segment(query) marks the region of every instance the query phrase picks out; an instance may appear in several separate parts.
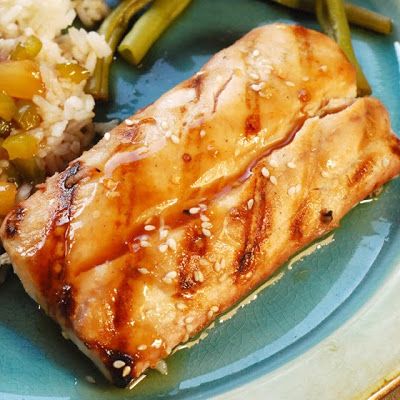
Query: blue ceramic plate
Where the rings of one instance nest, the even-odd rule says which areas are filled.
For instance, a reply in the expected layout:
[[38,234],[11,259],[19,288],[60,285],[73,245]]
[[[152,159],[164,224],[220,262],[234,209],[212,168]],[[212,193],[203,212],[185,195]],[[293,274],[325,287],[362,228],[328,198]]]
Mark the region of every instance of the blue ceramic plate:
[[[113,388],[103,379],[93,366],[73,345],[62,338],[59,328],[43,314],[24,292],[17,279],[13,276],[0,289],[0,399],[69,399],[74,400],[99,399],[164,399],[172,397],[179,399],[208,398],[267,375],[304,355],[337,330],[359,311],[380,288],[396,266],[395,258],[398,253],[400,212],[400,180],[388,184],[378,200],[359,205],[344,220],[340,228],[310,255],[280,270],[275,283],[259,293],[257,299],[238,311],[234,317],[216,325],[197,346],[176,353],[168,359],[169,375],[165,377],[153,372],[131,392]],[[197,71],[214,53],[230,44],[254,27],[276,21],[293,22],[317,29],[315,19],[289,10],[266,1],[252,0],[194,0],[190,7],[153,48],[138,70],[122,61],[117,61],[112,70],[112,102],[98,107],[98,119],[125,118],[141,107],[155,100],[165,91]],[[387,37],[353,28],[354,42],[358,56],[373,87],[374,95],[381,99],[390,110],[394,129],[400,132],[400,115],[399,100],[400,86],[399,67],[393,44],[400,36],[398,29]],[[396,0],[388,1],[366,0],[359,3],[400,20],[400,3]],[[84,378],[89,375],[96,379],[96,384],[90,384]]]

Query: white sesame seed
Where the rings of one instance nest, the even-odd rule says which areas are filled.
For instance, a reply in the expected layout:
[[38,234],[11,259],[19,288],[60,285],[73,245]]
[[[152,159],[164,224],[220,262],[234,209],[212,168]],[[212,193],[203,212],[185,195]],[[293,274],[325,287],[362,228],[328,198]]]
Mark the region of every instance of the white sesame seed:
[[160,244],[158,247],[158,248],[161,253],[165,253],[168,249],[168,245],[166,244]]
[[328,66],[326,65],[321,65],[319,68],[320,71],[325,72],[328,70]]
[[270,181],[273,185],[277,185],[277,179],[276,177],[271,175],[270,177]]
[[194,273],[194,277],[195,281],[199,282],[203,282],[204,280],[204,276],[200,270],[196,270]]
[[141,240],[140,242],[140,246],[144,248],[148,247],[152,247],[151,246],[150,242],[149,242],[145,240]]
[[206,211],[207,209],[207,205],[202,203],[199,203],[200,210],[202,211]]
[[193,322],[194,321],[194,317],[193,316],[189,316],[185,318],[184,321],[186,324],[189,324]]
[[250,270],[250,272],[248,272],[245,276],[246,279],[249,279],[252,275],[253,274]]
[[129,366],[125,366],[122,373],[122,377],[125,377],[129,375],[131,371],[131,367]]
[[166,229],[161,228],[159,231],[160,240],[161,239],[165,239],[168,235],[168,230]]
[[121,360],[117,360],[113,362],[113,367],[117,369],[119,369],[125,366],[127,364],[123,361]]
[[296,193],[299,193],[301,191],[302,187],[302,185],[301,184],[297,184],[296,187]]
[[149,270],[146,268],[138,268],[138,272],[139,272],[144,275],[149,274]]
[[248,210],[251,210],[254,204],[254,199],[249,199],[247,203],[247,206]]
[[103,136],[105,140],[108,140],[106,141],[110,140],[111,136],[110,132],[105,132],[104,136]]
[[269,178],[270,174],[269,170],[265,167],[264,166],[261,170],[262,175],[267,178],[268,176]]
[[172,131],[169,130],[165,132],[165,136],[166,138],[170,138],[172,135]]
[[140,345],[136,348],[140,351],[143,351],[147,349],[147,345],[143,344],[141,345]]
[[334,160],[328,159],[326,165],[329,168],[335,168],[336,166],[336,162]]
[[296,164],[292,161],[291,161],[287,163],[287,167],[291,169],[295,169],[296,168]]
[[328,178],[329,177],[329,173],[327,171],[323,170],[321,172],[321,176],[325,178]]
[[189,209],[189,213],[193,215],[199,213],[200,211],[200,207],[193,207]]
[[255,72],[253,72],[253,71],[249,73],[249,77],[254,80],[259,80],[260,78],[259,74]]
[[390,162],[390,160],[386,157],[385,156],[382,160],[382,165],[385,169],[386,168],[389,166]]
[[178,136],[174,134],[172,134],[171,137],[171,141],[176,144],[179,144],[180,140]]
[[166,121],[162,121],[160,125],[161,127],[161,129],[166,130],[168,130],[169,126],[167,122]]
[[206,216],[207,215],[202,214],[200,216],[200,220],[204,222],[207,222],[211,220]]
[[211,231],[207,229],[203,228],[202,231],[203,235],[207,237],[211,237]]
[[135,123],[136,122],[130,119],[126,119],[125,122],[126,125],[129,126],[133,126]]
[[269,162],[269,164],[273,167],[277,167],[278,165],[277,161],[275,159],[271,159]]
[[213,224],[212,226],[212,223],[208,222],[202,222],[201,225],[202,229],[203,228],[209,229],[212,228]]
[[289,196],[291,196],[295,194],[296,192],[296,186],[293,186],[289,187],[289,188],[287,192]]
[[263,89],[265,85],[264,81],[259,83],[254,83],[250,85],[250,87],[253,91],[257,92]]
[[167,244],[170,249],[174,251],[176,251],[177,247],[177,245],[175,239],[171,238],[170,237],[167,241]]
[[201,138],[205,137],[206,133],[207,132],[203,129],[201,130],[200,130],[199,134]]
[[254,57],[258,57],[260,55],[260,51],[258,49],[254,49],[256,50],[253,50],[252,55]]
[[156,348],[156,349],[160,348],[162,344],[162,340],[160,339],[155,339],[151,345],[151,347]]
[[208,318],[212,318],[214,313],[210,310],[209,310],[207,314]]
[[296,85],[294,83],[290,81],[286,81],[285,84],[290,87],[294,87]]
[[176,304],[176,308],[179,310],[184,310],[188,307],[183,303],[180,302]]
[[156,229],[157,228],[153,225],[145,225],[144,230],[147,231],[152,231]]
[[165,276],[166,279],[175,279],[177,276],[177,272],[175,271],[169,271]]
[[215,306],[212,306],[210,310],[214,312],[214,313],[219,311],[219,307],[214,305]]

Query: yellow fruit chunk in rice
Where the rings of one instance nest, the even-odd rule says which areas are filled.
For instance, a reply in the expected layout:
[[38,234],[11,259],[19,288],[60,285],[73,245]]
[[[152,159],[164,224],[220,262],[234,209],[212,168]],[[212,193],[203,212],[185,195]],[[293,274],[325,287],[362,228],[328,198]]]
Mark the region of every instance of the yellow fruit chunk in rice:
[[31,35],[23,42],[18,44],[14,50],[11,54],[11,60],[31,60],[35,58],[39,53],[42,47],[42,42],[35,35]]
[[37,107],[31,102],[26,100],[20,100],[17,104],[18,108],[14,120],[18,125],[22,129],[26,131],[33,129],[39,126],[41,121],[41,117],[38,113]]
[[79,83],[89,78],[90,74],[87,70],[78,64],[74,63],[65,63],[63,64],[56,64],[56,68],[58,75],[60,78],[69,80],[74,83]]
[[38,66],[34,61],[28,60],[23,60],[21,61],[6,61],[0,63],[0,90],[4,91],[10,96],[22,99],[32,99],[34,95],[39,95],[44,93],[44,85],[42,81]]
[[13,98],[8,95],[4,92],[0,90],[0,117],[4,120],[9,122],[16,115],[17,111],[17,107]]
[[5,216],[14,206],[17,192],[17,188],[15,184],[13,183],[6,182],[2,181],[0,181],[0,216]]
[[21,159],[28,159],[33,157],[37,154],[38,148],[38,144],[36,139],[31,135],[23,133],[19,133],[8,137],[2,142],[2,147],[7,150],[10,161],[18,158]]

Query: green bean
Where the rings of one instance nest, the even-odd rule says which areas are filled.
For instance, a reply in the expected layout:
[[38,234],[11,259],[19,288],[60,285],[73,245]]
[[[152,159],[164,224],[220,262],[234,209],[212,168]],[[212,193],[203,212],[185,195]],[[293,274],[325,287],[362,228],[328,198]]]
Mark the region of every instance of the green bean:
[[[345,3],[345,10],[348,21],[353,24],[372,31],[383,34],[390,34],[392,30],[392,20],[385,16],[362,7],[357,6],[350,3]],[[271,0],[274,2],[290,8],[299,10],[311,13],[315,13],[316,7],[316,0]]]
[[154,43],[161,35],[189,4],[192,0],[156,0],[148,11],[144,13],[134,25],[132,29],[120,44],[118,50],[122,57],[131,63],[136,65],[140,63],[143,58]]
[[107,57],[97,61],[94,73],[92,77],[88,82],[86,89],[91,94],[97,99],[107,99],[109,92],[109,77],[110,67],[113,60],[113,56],[118,44],[126,30],[127,30],[130,19],[139,11],[148,4],[152,0],[125,0],[120,3],[104,21],[100,27],[98,32],[104,36],[112,51],[112,54]]
[[354,66],[356,68],[357,76],[357,87],[358,95],[361,96],[371,94],[371,89],[367,80],[357,60],[352,46],[350,28],[346,16],[343,0],[323,0],[326,2],[327,12],[334,32],[335,38],[338,44],[347,56],[349,60]]
[[316,0],[315,4],[315,8],[317,19],[323,31],[330,37],[334,40],[336,40],[332,25],[331,24],[329,19],[329,15],[327,9],[326,2],[323,0]]

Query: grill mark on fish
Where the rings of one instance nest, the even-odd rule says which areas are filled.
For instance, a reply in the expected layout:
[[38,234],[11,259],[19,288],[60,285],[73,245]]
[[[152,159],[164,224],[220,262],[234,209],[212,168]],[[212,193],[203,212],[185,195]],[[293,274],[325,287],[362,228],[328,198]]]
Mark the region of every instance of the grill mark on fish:
[[19,226],[23,220],[25,213],[25,209],[21,206],[17,206],[11,213],[8,218],[6,222],[5,229],[6,237],[9,238],[14,238],[17,236],[18,232]]
[[202,74],[197,74],[183,83],[181,88],[194,89],[195,91],[195,102],[198,102],[200,98],[202,90],[203,82],[203,81],[205,77],[205,73],[200,73]]
[[214,95],[214,102],[213,106],[212,113],[215,113],[217,109],[219,99],[222,93],[227,87],[228,85],[231,81],[233,77],[233,72],[230,76],[222,85],[217,91]]
[[302,201],[302,202],[298,208],[290,225],[290,236],[291,240],[298,241],[302,240],[304,237],[304,226],[307,221],[307,215],[309,211],[309,199],[307,198]]
[[369,175],[374,167],[374,163],[372,159],[370,158],[366,158],[368,159],[363,160],[357,167],[351,177],[349,177],[348,182],[348,187],[352,187],[360,183]]
[[253,135],[257,134],[261,128],[260,112],[259,103],[259,94],[253,90],[248,86],[246,89],[246,105],[250,112],[245,121],[244,129],[246,136]]

